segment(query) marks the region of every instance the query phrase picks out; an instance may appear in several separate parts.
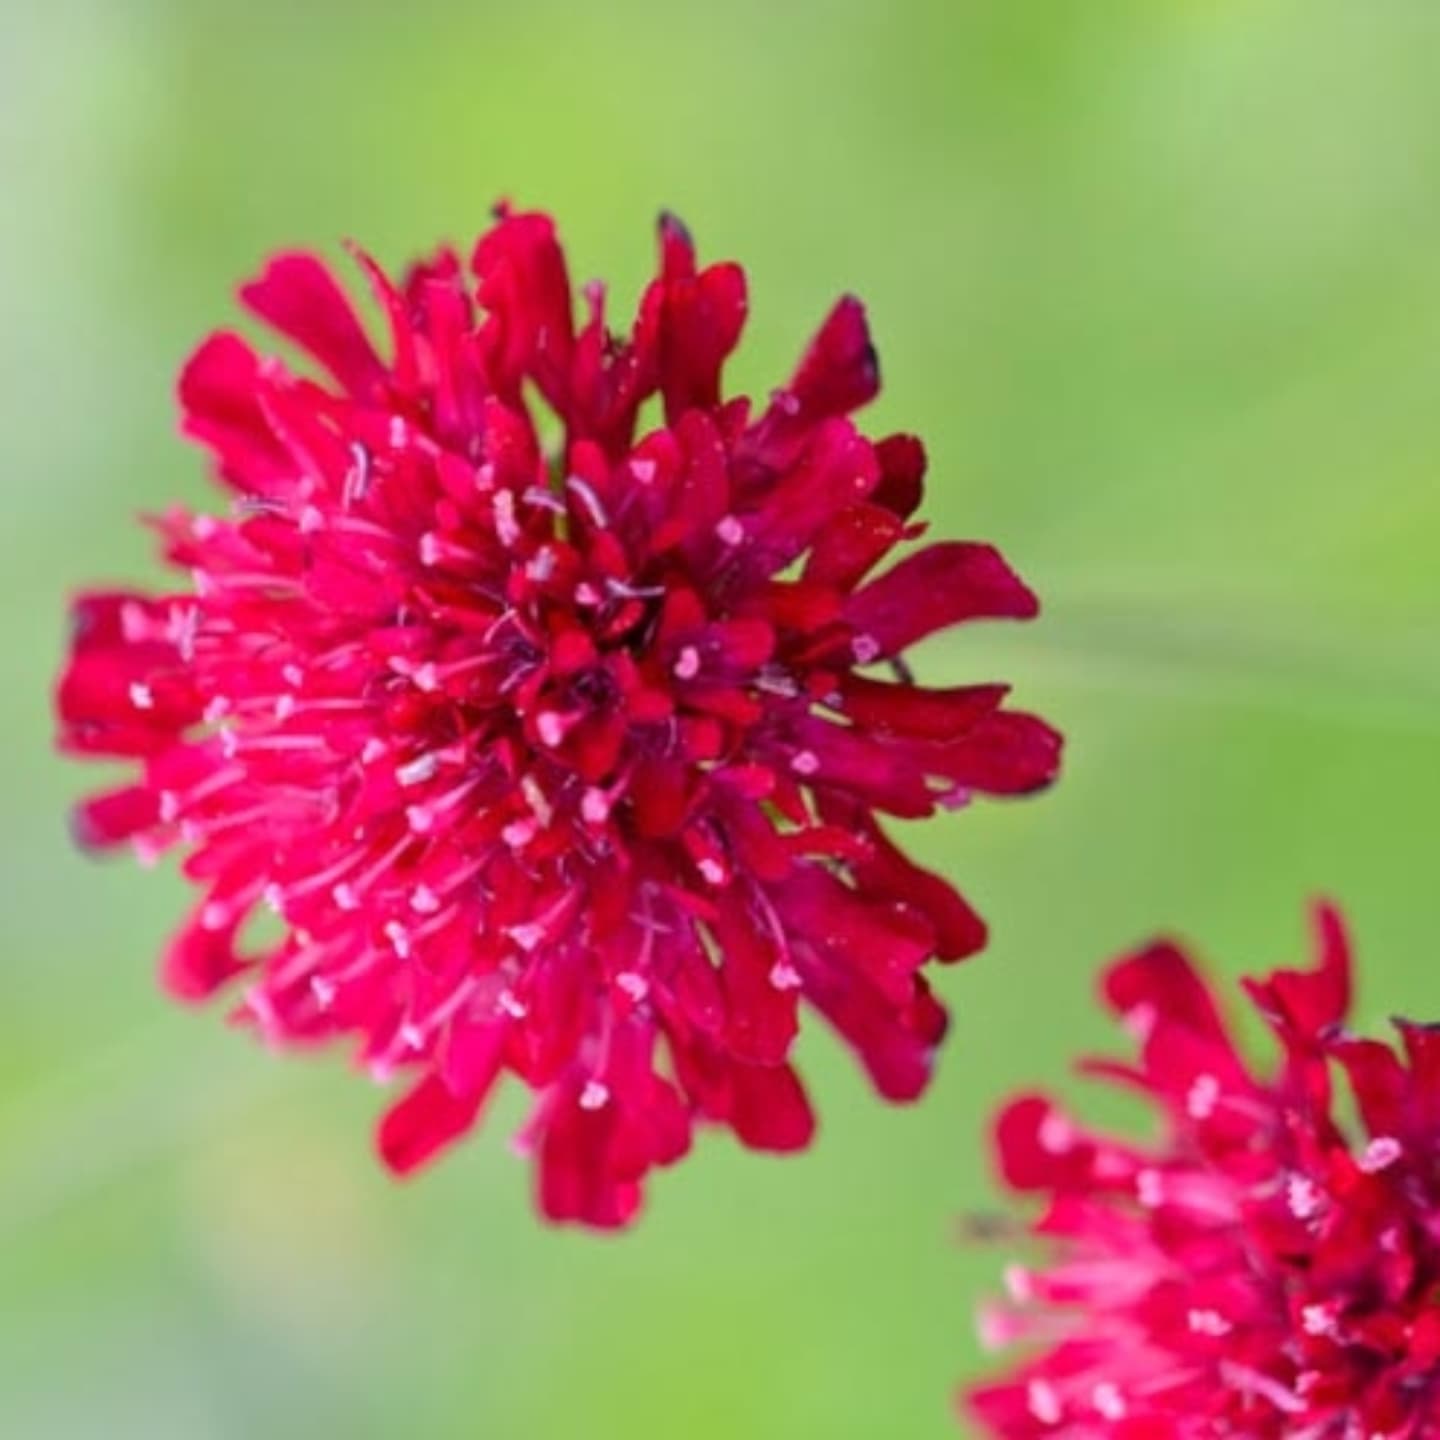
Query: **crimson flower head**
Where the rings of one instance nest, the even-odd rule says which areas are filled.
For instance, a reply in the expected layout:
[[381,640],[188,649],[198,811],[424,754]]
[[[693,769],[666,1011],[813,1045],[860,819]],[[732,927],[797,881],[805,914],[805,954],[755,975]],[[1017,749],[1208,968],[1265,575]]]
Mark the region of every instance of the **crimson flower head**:
[[1431,1440],[1440,1435],[1440,1028],[1397,1020],[1398,1045],[1354,1037],[1343,1028],[1352,990],[1349,949],[1340,917],[1323,905],[1314,912],[1319,958],[1311,971],[1280,971],[1244,987],[1277,1044],[1278,1063],[1261,1072],[1245,1061],[1197,968],[1176,945],[1161,942],[1115,964],[1104,977],[1104,998],[1138,1040],[1137,1061],[1089,1060],[1084,1068],[1140,1094],[1158,1113],[1158,1134],[1144,1144],[1087,1131],[1046,1098],[1022,1096],[1001,1112],[996,1130],[1001,1169],[1011,1189],[1042,1197],[1044,1208],[1032,1230],[1050,1256],[1041,1268],[1012,1267],[1006,1275],[1011,1300],[982,1315],[982,1338],[995,1347],[1022,1341],[1031,1352],[1007,1378],[971,1391],[967,1407],[991,1435],[1071,1440]]
[[204,342],[179,380],[184,432],[209,451],[222,499],[213,513],[171,512],[153,522],[178,579],[171,591],[100,590],[80,596],[57,707],[66,750],[132,762],[133,779],[80,805],[76,831],[86,847],[129,845],[147,862],[174,849],[200,896],[162,961],[165,986],[188,1001],[241,981],[239,1017],[277,1047],[350,1040],[375,1078],[405,1082],[377,1137],[386,1164],[407,1173],[470,1130],[499,1075],[516,1075],[537,1097],[519,1147],[537,1161],[539,1206],[550,1219],[617,1227],[635,1214],[645,1173],[686,1153],[697,1121],[717,1122],[757,1150],[794,1151],[810,1141],[813,1113],[789,1059],[803,1002],[845,1036],[886,1098],[906,1101],[923,1091],[946,1020],[921,971],[979,948],[984,927],[950,886],[911,863],[882,830],[878,816],[919,817],[982,793],[1030,792],[1053,778],[1059,740],[1039,719],[1004,708],[1004,685],[922,689],[900,659],[912,644],[967,619],[1031,617],[1037,601],[989,545],[945,542],[891,556],[917,535],[924,451],[909,435],[870,440],[849,417],[878,391],[877,364],[859,302],[839,301],[786,385],[761,406],[722,393],[721,372],[746,319],[745,272],[731,263],[700,269],[685,229],[662,219],[659,266],[628,336],[610,331],[602,286],[586,286],[579,318],[551,219],[504,210],[465,261],[446,249],[395,283],[363,253],[354,254],[389,338],[380,348],[326,266],[311,254],[281,254],[239,292],[249,310],[308,355],[298,372],[227,331]]

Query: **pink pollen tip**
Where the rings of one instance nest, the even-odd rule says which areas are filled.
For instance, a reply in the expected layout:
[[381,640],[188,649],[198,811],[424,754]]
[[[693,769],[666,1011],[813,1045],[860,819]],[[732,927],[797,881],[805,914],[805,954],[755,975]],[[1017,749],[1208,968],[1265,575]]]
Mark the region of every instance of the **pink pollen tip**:
[[545,938],[545,930],[540,924],[526,923],[508,927],[506,932],[519,948],[528,953],[536,949]]
[[1358,1162],[1359,1168],[1367,1174],[1376,1174],[1387,1168],[1398,1160],[1403,1152],[1401,1144],[1391,1136],[1379,1136],[1370,1141]]
[[1075,1144],[1076,1136],[1073,1125],[1060,1112],[1052,1110],[1045,1116],[1038,1129],[1037,1140],[1042,1150],[1051,1155],[1063,1155],[1072,1150]]
[[772,966],[768,978],[773,988],[779,991],[786,991],[800,988],[803,982],[800,974],[791,964],[781,961]]
[[1094,1386],[1091,1393],[1091,1401],[1097,1412],[1106,1420],[1117,1422],[1124,1419],[1128,1412],[1127,1404],[1120,1390],[1112,1381],[1102,1381]]
[[1188,1311],[1187,1322],[1190,1330],[1195,1333],[1216,1338],[1227,1335],[1233,1327],[1229,1321],[1216,1310],[1199,1308]]
[[1033,1379],[1027,1384],[1027,1406],[1032,1416],[1042,1424],[1049,1425],[1058,1424],[1063,1414],[1062,1405],[1056,1388],[1045,1380]]
[[648,983],[642,975],[632,971],[626,971],[617,975],[615,979],[615,986],[633,1002],[638,1004],[647,996],[649,987]]
[[1014,1302],[1021,1303],[1031,1300],[1035,1294],[1030,1270],[1023,1265],[1013,1264],[1005,1267],[1002,1278],[1007,1293]]
[[421,784],[433,778],[438,768],[438,758],[432,753],[426,753],[398,767],[396,771],[397,782],[403,787],[410,787]]
[[852,654],[857,664],[866,665],[878,659],[881,653],[881,647],[878,641],[870,635],[863,634],[855,636],[851,643]]

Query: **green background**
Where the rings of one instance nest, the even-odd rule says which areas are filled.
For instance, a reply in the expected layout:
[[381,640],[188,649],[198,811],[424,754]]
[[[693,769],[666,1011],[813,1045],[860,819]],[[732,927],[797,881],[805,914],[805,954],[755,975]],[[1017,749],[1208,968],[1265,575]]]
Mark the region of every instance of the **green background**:
[[[3,460],[0,908],[0,1432],[7,1437],[485,1437],[489,1440],[948,1436],[953,1386],[978,1365],[969,1313],[1003,1258],[957,1240],[957,1216],[992,1206],[983,1116],[1015,1084],[1061,1079],[1067,1057],[1106,1034],[1089,997],[1102,959],[1161,927],[1194,936],[1226,975],[1300,955],[1304,898],[1325,888],[1351,908],[1365,961],[1361,1018],[1440,1014],[1434,827],[1440,787],[1440,8],[1430,0],[989,0],[568,4],[5,0],[0,11],[0,456]],[[995,539],[1046,598],[1039,624],[975,629],[918,657],[935,680],[1006,678],[1071,734],[1066,780],[1047,798],[944,818],[914,832],[912,844],[959,879],[994,924],[989,953],[940,979],[956,1021],[934,1091],[918,1109],[886,1109],[827,1035],[805,1041],[823,1133],[803,1159],[752,1158],[718,1135],[654,1184],[645,1222],[619,1241],[542,1229],[505,1139],[520,1111],[512,1094],[473,1143],[408,1187],[391,1184],[371,1161],[368,1129],[382,1098],[340,1060],[277,1063],[211,1013],[184,1014],[158,997],[150,967],[180,897],[173,877],[83,861],[68,849],[62,814],[89,777],[50,758],[47,701],[69,588],[153,573],[134,510],[202,494],[200,459],[174,441],[170,378],[195,339],[231,316],[229,290],[271,248],[357,237],[393,264],[442,237],[469,238],[502,193],[559,215],[578,276],[609,275],[627,304],[652,261],[654,212],[674,207],[710,255],[750,267],[753,323],[734,380],[763,390],[780,379],[836,292],[853,288],[868,300],[887,378],[875,425],[918,430],[933,453],[929,515],[939,533]]]

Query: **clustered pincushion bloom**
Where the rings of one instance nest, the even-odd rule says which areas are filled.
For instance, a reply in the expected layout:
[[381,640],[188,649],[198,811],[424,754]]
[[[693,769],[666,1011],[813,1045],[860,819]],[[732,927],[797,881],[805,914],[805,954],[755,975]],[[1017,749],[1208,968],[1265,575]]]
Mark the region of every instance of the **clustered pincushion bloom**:
[[1105,998],[1140,1042],[1138,1064],[1090,1060],[1085,1068],[1140,1092],[1159,1112],[1160,1136],[1146,1145],[1088,1132],[1043,1097],[1017,1098],[998,1118],[997,1141],[1004,1178],[1014,1190],[1041,1195],[1046,1207],[1032,1230],[1051,1255],[1042,1269],[1012,1268],[1007,1277],[1011,1301],[982,1315],[982,1337],[994,1345],[1024,1342],[1033,1352],[1008,1378],[971,1391],[967,1408],[994,1436],[1094,1440],[1423,1440],[1440,1436],[1440,1028],[1397,1020],[1399,1046],[1352,1036],[1343,1028],[1352,988],[1348,945],[1339,915],[1317,909],[1318,963],[1310,972],[1281,971],[1245,987],[1279,1045],[1279,1064],[1259,1074],[1241,1057],[1200,975],[1181,950],[1163,942],[1116,964],[1104,978]]
[[[899,656],[916,641],[967,619],[1033,616],[1036,599],[988,545],[933,543],[874,573],[918,527],[924,452],[908,435],[872,441],[848,417],[877,393],[878,373],[861,305],[847,297],[832,310],[790,381],[763,407],[722,395],[721,371],[746,318],[745,273],[730,263],[699,270],[684,228],[662,219],[659,267],[628,338],[610,333],[598,284],[576,322],[565,260],[547,216],[503,211],[466,264],[446,250],[394,285],[366,255],[355,254],[390,334],[384,359],[324,264],[308,254],[281,255],[240,292],[247,308],[310,355],[315,373],[296,373],[231,332],[212,336],[183,370],[184,431],[210,450],[228,503],[219,514],[170,513],[156,521],[167,560],[186,576],[176,593],[94,592],[76,602],[72,658],[59,690],[63,745],[72,752],[137,761],[137,778],[81,805],[76,826],[86,846],[132,845],[147,861],[175,848],[202,897],[163,960],[168,989],[194,1001],[243,978],[241,1016],[282,1047],[353,1037],[369,1070],[407,1085],[378,1132],[384,1161],[407,1173],[470,1129],[499,1074],[518,1075],[537,1095],[520,1146],[537,1158],[539,1203],[547,1217],[611,1227],[633,1216],[646,1172],[685,1153],[697,1120],[728,1125],[746,1146],[783,1152],[807,1145],[814,1119],[789,1058],[801,1001],[823,1014],[858,1053],[883,1096],[904,1101],[923,1090],[946,1019],[921,970],[980,947],[984,928],[951,887],[909,862],[876,822],[1046,785],[1056,770],[1058,737],[1035,717],[1005,709],[1003,685],[933,690],[913,685]],[[246,925],[267,906],[282,922],[272,943]],[[636,432],[653,396],[657,428]]]

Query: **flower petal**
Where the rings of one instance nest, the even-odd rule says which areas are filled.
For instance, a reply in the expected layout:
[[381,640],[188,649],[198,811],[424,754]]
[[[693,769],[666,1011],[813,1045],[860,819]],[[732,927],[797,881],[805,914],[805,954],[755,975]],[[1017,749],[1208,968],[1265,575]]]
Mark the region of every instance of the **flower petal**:
[[486,1093],[482,1089],[457,1097],[436,1074],[426,1076],[382,1118],[377,1134],[377,1145],[381,1158],[389,1170],[397,1176],[408,1176],[473,1129]]
[[240,297],[248,309],[314,356],[344,390],[357,398],[370,399],[382,387],[387,373],[350,303],[323,261],[308,252],[288,252],[272,257],[259,276],[241,287]]
[[1028,619],[1038,613],[1038,601],[991,545],[952,541],[929,546],[908,557],[857,592],[846,607],[845,616],[873,659],[892,656],[939,630],[974,619]]
[[837,302],[808,347],[788,387],[792,403],[798,405],[800,415],[809,420],[849,414],[872,400],[880,389],[879,359],[870,337],[864,306],[856,297],[847,295]]

